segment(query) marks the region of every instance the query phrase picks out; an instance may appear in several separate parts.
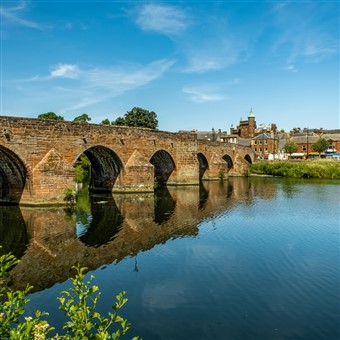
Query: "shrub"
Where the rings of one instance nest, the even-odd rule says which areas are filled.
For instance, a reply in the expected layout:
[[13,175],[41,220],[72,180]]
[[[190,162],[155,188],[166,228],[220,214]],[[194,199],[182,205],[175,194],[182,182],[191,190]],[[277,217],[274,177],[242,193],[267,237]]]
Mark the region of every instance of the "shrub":
[[72,204],[71,205],[75,204],[76,198],[76,194],[74,189],[72,188],[65,188],[64,192],[64,196],[63,200],[68,204]]
[[325,161],[319,160],[315,161],[295,162],[284,161],[278,162],[257,162],[250,165],[249,170],[251,173],[260,174],[265,174],[275,176],[298,178],[340,178],[340,164],[339,162],[324,160]]
[[[122,292],[117,295],[115,304],[112,308],[114,312],[109,312],[107,317],[103,317],[95,310],[100,296],[99,288],[92,284],[93,276],[87,281],[85,281],[85,273],[87,269],[79,266],[73,267],[76,271],[75,277],[70,279],[73,285],[68,291],[63,291],[58,299],[60,303],[60,308],[69,320],[64,323],[63,329],[66,329],[66,334],[62,335],[57,334],[49,339],[118,339],[123,335],[127,333],[131,326],[129,322],[116,313],[128,300],[124,297],[127,292]],[[25,316],[24,306],[30,301],[26,297],[32,287],[28,285],[25,290],[14,291],[8,285],[9,272],[19,261],[11,254],[0,255],[0,329],[1,339],[18,339],[22,340],[35,339],[47,339],[47,336],[54,328],[50,326],[46,319],[48,313],[37,310],[34,316]],[[118,329],[112,331],[113,326]],[[133,340],[139,339],[138,337],[134,337]]]

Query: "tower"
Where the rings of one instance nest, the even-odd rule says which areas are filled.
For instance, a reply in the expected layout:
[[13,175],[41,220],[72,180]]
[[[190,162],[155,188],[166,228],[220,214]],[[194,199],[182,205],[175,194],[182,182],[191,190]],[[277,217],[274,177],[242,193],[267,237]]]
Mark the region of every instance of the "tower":
[[254,113],[253,114],[252,107],[251,109],[248,116],[248,136],[249,138],[253,138],[255,134],[256,124]]

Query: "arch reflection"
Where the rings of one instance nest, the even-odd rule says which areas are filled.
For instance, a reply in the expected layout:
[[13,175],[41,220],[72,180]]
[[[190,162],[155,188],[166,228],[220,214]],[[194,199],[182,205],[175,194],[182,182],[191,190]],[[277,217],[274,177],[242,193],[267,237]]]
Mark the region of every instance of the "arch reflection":
[[28,236],[25,223],[19,206],[0,206],[0,244],[2,248],[0,248],[0,255],[6,253],[11,252],[19,259],[22,257],[25,251],[28,244]]
[[161,225],[168,221],[174,212],[176,205],[176,203],[170,193],[167,187],[160,187],[155,189],[154,194],[155,205],[154,206],[154,212],[155,216],[153,221],[160,225]]
[[87,191],[85,187],[79,194],[78,197],[76,213],[76,219],[77,235],[80,241],[84,243],[85,245],[93,247],[99,247],[114,239],[114,238],[119,231],[123,221],[123,217],[120,212],[111,194],[91,195],[87,195]]
[[[262,178],[244,178],[240,177],[221,182],[203,182],[200,186],[180,187],[169,187],[154,194],[119,194],[84,197],[78,201],[77,214],[67,215],[63,208],[23,208],[23,218],[15,217],[18,212],[13,210],[14,217],[9,217],[5,211],[0,212],[0,235],[6,242],[22,256],[19,264],[12,272],[14,288],[24,288],[28,282],[33,285],[35,291],[44,289],[58,282],[66,280],[74,274],[71,267],[78,264],[92,270],[104,265],[117,263],[127,258],[149,250],[156,246],[178,238],[198,236],[201,221],[223,214],[229,214],[236,206],[252,204],[259,198],[270,199],[278,191],[278,181],[272,180],[265,190]],[[22,227],[5,236],[9,224],[13,227],[19,222]],[[22,239],[21,244],[27,244],[26,250],[16,239]],[[76,224],[82,224],[82,229],[77,231]],[[23,219],[26,223],[27,231],[25,235]]]

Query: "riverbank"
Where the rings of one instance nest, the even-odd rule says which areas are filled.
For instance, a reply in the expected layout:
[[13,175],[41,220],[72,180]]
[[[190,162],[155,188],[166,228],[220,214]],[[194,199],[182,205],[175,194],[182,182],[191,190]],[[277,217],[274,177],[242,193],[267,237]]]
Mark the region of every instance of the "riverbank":
[[281,177],[302,178],[325,178],[340,179],[340,162],[331,160],[314,160],[312,161],[279,161],[275,162],[267,161],[262,161],[251,164],[249,168],[249,174],[259,174],[277,176]]

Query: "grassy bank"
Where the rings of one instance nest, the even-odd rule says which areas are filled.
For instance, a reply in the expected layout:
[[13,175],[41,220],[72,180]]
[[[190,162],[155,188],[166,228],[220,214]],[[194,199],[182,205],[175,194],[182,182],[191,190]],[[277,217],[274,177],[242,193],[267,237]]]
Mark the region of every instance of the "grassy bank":
[[340,179],[340,162],[329,160],[316,160],[314,161],[274,161],[276,162],[264,161],[258,162],[251,164],[249,170],[250,174],[263,174],[275,176],[297,178],[329,178]]

